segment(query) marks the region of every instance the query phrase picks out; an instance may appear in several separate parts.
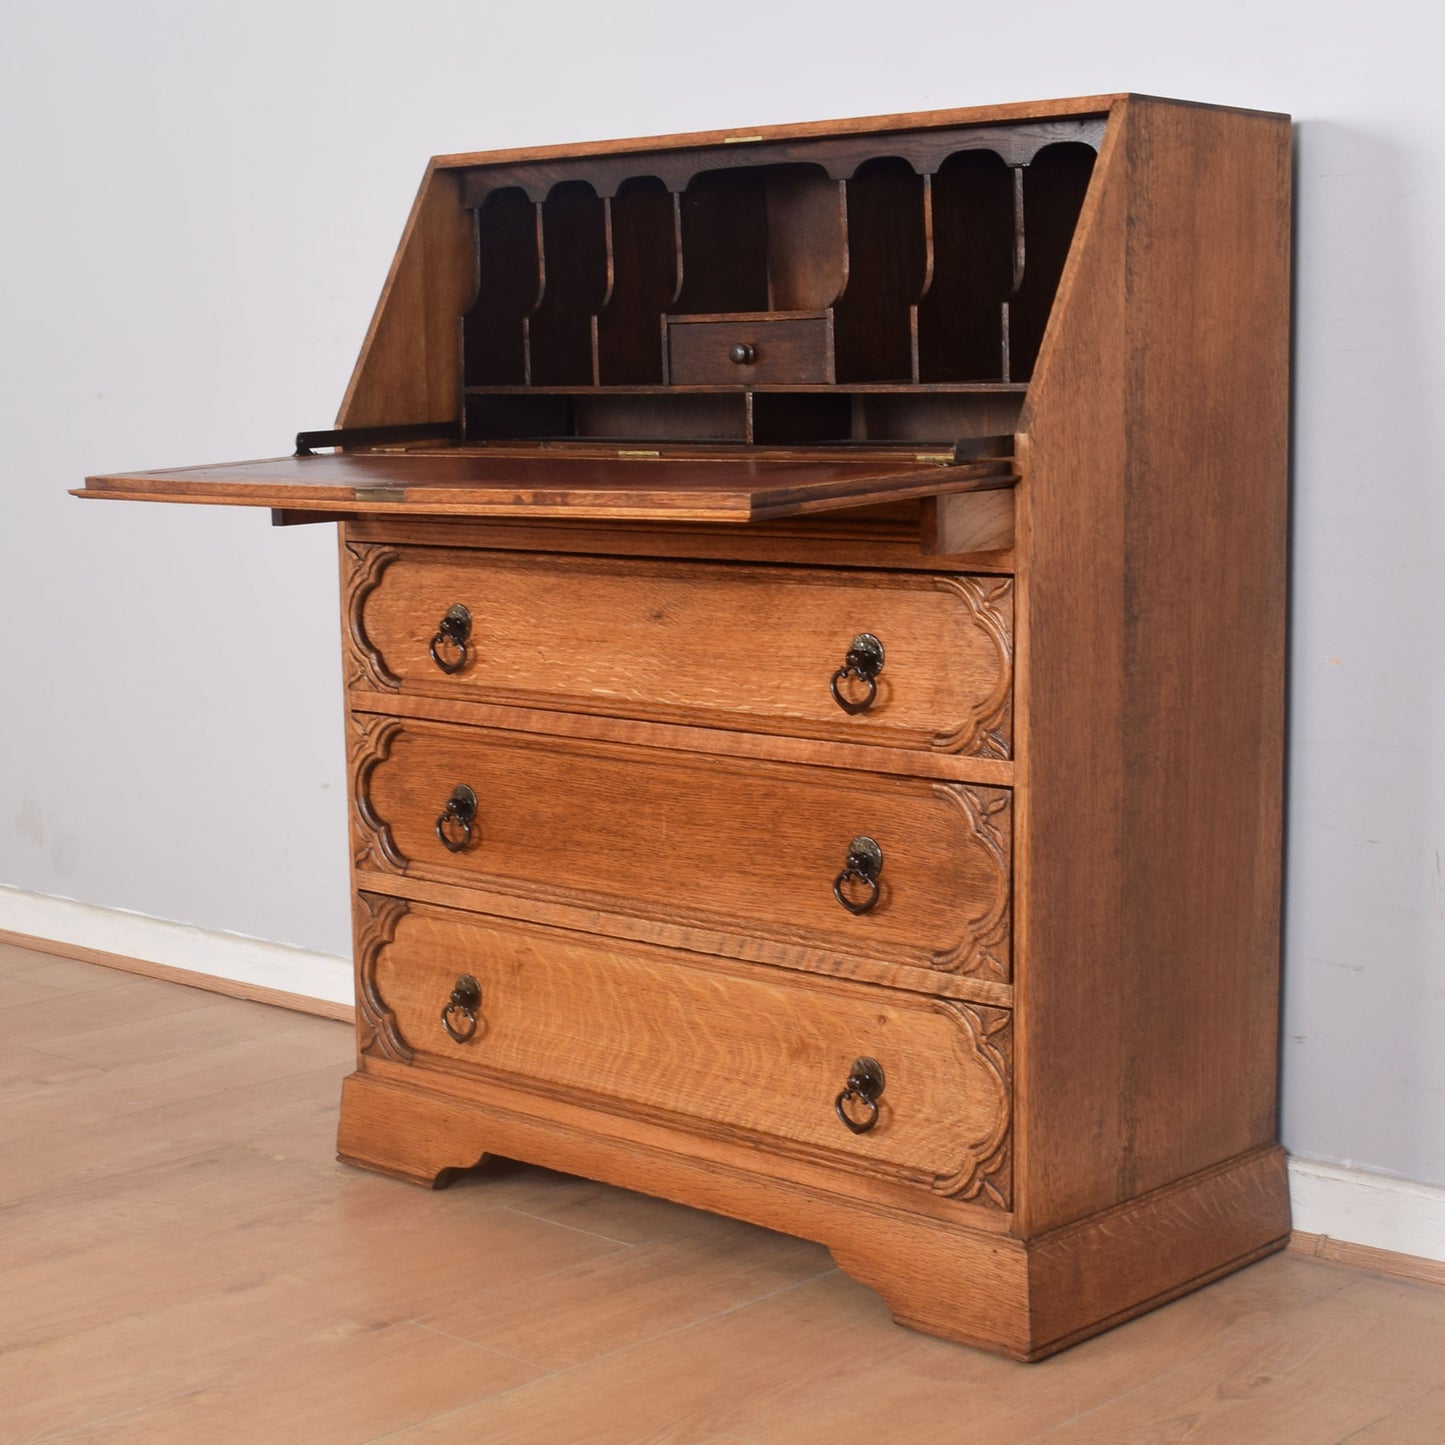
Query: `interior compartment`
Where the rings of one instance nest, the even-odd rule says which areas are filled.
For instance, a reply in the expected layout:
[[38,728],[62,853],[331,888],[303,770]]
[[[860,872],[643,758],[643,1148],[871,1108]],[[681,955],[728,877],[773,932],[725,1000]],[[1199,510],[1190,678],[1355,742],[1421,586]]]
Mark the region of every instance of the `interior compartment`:
[[607,203],[607,242],[610,265],[610,289],[596,324],[597,378],[601,385],[662,383],[664,379],[661,339],[662,318],[671,305],[678,284],[677,225],[677,198],[655,177],[640,177],[627,180]]
[[757,445],[801,445],[848,441],[852,436],[852,396],[832,390],[814,393],[783,393],[759,392],[754,395],[752,438]]
[[975,150],[952,154],[929,180],[927,198],[930,281],[917,309],[918,379],[923,382],[964,381],[999,381],[1009,379],[1005,356],[1007,303],[1015,285],[1015,171],[992,151]]
[[1075,141],[1045,147],[1021,173],[1022,237],[1022,282],[1009,310],[1011,373],[1020,380],[1031,376],[1096,159],[1094,148]]
[[693,441],[719,441],[743,444],[750,440],[750,396],[745,392],[727,394],[657,395],[623,395],[578,394],[571,399],[576,437],[616,440]]
[[475,302],[462,321],[464,385],[470,386],[520,385],[526,382],[525,323],[537,301],[540,288],[540,262],[537,208],[520,187],[494,191],[474,214],[477,249],[478,283]]
[[680,315],[742,312],[819,310],[831,304],[842,288],[845,273],[842,187],[818,165],[795,164],[708,171],[696,176],[680,198],[679,214],[682,284],[673,312]]
[[[480,439],[579,437],[678,440],[947,442],[970,403],[927,399],[926,391],[1023,386],[1032,372],[1090,179],[1099,129],[1080,124],[1082,139],[1058,141],[1034,127],[877,137],[878,154],[834,153],[803,140],[773,161],[746,164],[746,153],[705,149],[674,157],[582,157],[554,169],[492,167],[486,183],[462,187],[475,209],[478,297],[462,323],[467,436]],[[521,397],[479,402],[480,393],[503,388],[567,393],[527,404]],[[1017,400],[979,402],[982,411],[1017,415]],[[749,393],[746,403],[697,395],[715,388]],[[804,386],[852,393],[828,399],[802,396]]]
[[741,444],[750,441],[750,395],[746,393],[676,395],[635,393],[606,394],[581,389],[575,392],[531,393],[525,391],[468,393],[465,410],[465,440],[472,442],[512,440],[720,441]]
[[926,181],[908,162],[895,156],[868,161],[846,182],[847,286],[834,308],[835,364],[837,381],[907,381],[915,376],[912,307],[924,292],[928,270],[925,199]]
[[539,385],[590,384],[596,381],[593,353],[593,319],[605,300],[608,280],[605,204],[586,181],[567,181],[555,186],[541,207],[542,292],[526,326],[530,384]]
[[968,437],[1012,435],[1016,430],[1024,398],[1024,388],[980,393],[916,392],[856,393],[853,398],[853,438],[858,441],[903,441],[945,447]]

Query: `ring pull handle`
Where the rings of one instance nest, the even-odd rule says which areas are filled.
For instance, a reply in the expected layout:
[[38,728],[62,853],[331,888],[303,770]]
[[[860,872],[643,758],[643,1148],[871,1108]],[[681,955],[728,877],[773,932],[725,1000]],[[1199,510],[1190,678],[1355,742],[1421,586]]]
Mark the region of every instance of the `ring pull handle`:
[[[843,666],[834,673],[830,683],[830,691],[836,703],[848,714],[857,715],[867,710],[873,703],[877,694],[877,678],[884,665],[884,648],[880,640],[871,633],[863,633],[854,637],[847,650]],[[851,677],[866,685],[866,694],[857,700],[847,697],[839,687]]]
[[[864,914],[875,906],[879,898],[878,878],[884,863],[881,847],[871,837],[861,836],[853,839],[849,846],[844,868],[833,882],[834,896],[843,907],[854,914]],[[862,899],[851,898],[845,889],[851,884],[861,884],[866,891]]]
[[[882,1067],[876,1060],[866,1056],[855,1059],[844,1089],[835,1099],[835,1110],[839,1118],[848,1129],[856,1134],[866,1133],[874,1127],[879,1117],[879,1098],[885,1087],[885,1079]],[[855,1118],[854,1113],[860,1104],[866,1112],[862,1118]]]
[[[465,1044],[475,1035],[481,1001],[481,987],[473,976],[465,974],[458,977],[447,1004],[441,1012],[441,1019],[446,1032],[452,1040],[459,1044]],[[460,1027],[454,1021],[454,1017],[461,1019]]]
[[460,852],[470,844],[472,837],[472,828],[478,809],[477,797],[469,786],[462,784],[455,788],[435,824],[436,836],[450,852]]
[[472,622],[469,611],[463,604],[457,603],[449,607],[443,616],[429,645],[430,658],[440,670],[449,675],[461,672],[468,660],[468,642],[471,634]]

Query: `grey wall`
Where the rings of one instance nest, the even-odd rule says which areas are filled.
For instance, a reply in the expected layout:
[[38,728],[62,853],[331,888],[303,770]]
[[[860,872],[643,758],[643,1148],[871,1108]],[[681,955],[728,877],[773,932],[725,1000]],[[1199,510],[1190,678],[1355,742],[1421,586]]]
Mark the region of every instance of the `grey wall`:
[[11,0],[0,17],[0,110],[3,114],[3,451],[0,456],[0,883],[337,953],[349,951],[334,541],[327,527],[271,530],[261,512],[78,503],[64,495],[89,470],[271,455],[334,414],[427,155],[438,152],[865,114],[1129,89],[1294,112],[1299,122],[1295,519],[1285,1136],[1294,1151],[1445,1184],[1445,798],[1442,794],[1442,390],[1445,386],[1445,142],[1438,6],[1270,0],[1174,8],[1151,0],[888,5],[794,0],[533,7],[252,0],[247,6]]

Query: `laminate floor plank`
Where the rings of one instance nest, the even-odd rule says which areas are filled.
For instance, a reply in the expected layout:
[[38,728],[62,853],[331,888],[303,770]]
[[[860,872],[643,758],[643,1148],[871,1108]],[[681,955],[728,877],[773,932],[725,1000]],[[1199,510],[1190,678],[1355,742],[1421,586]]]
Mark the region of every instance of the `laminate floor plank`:
[[485,1289],[423,1317],[423,1323],[554,1370],[562,1370],[673,1331],[772,1294],[785,1287],[831,1271],[832,1260],[821,1246],[686,1210],[689,1220],[673,1224],[661,1238],[639,1242],[623,1251],[511,1289]]
[[333,1157],[338,1098],[355,1043],[346,1025],[1,945],[0,978],[0,1445],[59,1440],[154,1445],[356,1445],[393,1441],[504,1445],[1115,1445],[1137,1442],[1434,1445],[1445,1438],[1445,1289],[1299,1254],[1279,1255],[1037,1366],[1024,1366],[895,1327],[880,1299],[836,1270],[821,1247],[665,1202],[499,1159],[434,1193],[338,1164]]
[[918,1336],[893,1326],[880,1299],[834,1270],[744,1306],[554,1374],[497,1399],[469,1407],[397,1435],[398,1441],[506,1441],[510,1445],[556,1445],[560,1441],[593,1441],[597,1422],[606,1422],[597,1444],[701,1445],[719,1434],[738,1433],[751,1438],[741,1419],[785,1406],[796,1393],[847,1373],[849,1362],[896,1360],[913,1348]]
[[[102,1184],[132,1170],[211,1151],[220,1143],[235,1148],[255,1143],[272,1153],[288,1153],[315,1167],[332,1163],[341,1077],[349,1065],[329,1064],[311,1074],[288,1074],[198,1097],[184,1097],[118,1117],[94,1110],[61,1130],[46,1128],[17,1134],[9,1147],[0,1143],[0,1202],[40,1195],[50,1198],[98,1179]],[[52,1058],[41,1067],[51,1071],[83,1072]]]
[[66,1441],[111,1445],[154,1445],[158,1442],[203,1441],[208,1445],[253,1445],[257,1442],[297,1442],[306,1445],[348,1445],[378,1431],[394,1431],[426,1416],[513,1389],[536,1375],[535,1368],[408,1323],[355,1333],[338,1333],[283,1358],[250,1363],[225,1383],[179,1396],[65,1435]]
[[6,942],[0,942],[0,1005],[38,999],[53,998],[69,994],[89,994],[126,986],[127,981],[137,976],[57,955],[29,949]]
[[918,1335],[908,1355],[879,1369],[864,1363],[833,1383],[802,1393],[786,1407],[735,1427],[762,1445],[830,1445],[834,1442],[890,1440],[900,1445],[936,1441],[938,1420],[949,1419],[959,1445],[1022,1441],[1060,1421],[1092,1410],[1188,1362],[1212,1344],[1240,1336],[1262,1321],[1270,1331],[1284,1329],[1289,1309],[1311,1310],[1348,1287],[1355,1273],[1343,1267],[1324,1272],[1292,1255],[1277,1256],[1042,1362],[1025,1368],[1036,1389],[1022,1389],[1018,1364]]
[[1287,1441],[1292,1445],[1333,1445],[1379,1420],[1383,1412],[1413,1404],[1427,1388],[1445,1382],[1445,1326],[1437,1290],[1432,1289],[1424,1307],[1396,1282],[1366,1277],[1306,1310],[1293,1309],[1289,1330],[1279,1329],[1279,1321],[1260,1321],[1162,1377],[1079,1419],[1029,1436],[1030,1445],[1124,1445],[1128,1442],[1183,1441],[1205,1445]]
[[[161,981],[131,976],[126,984],[114,984],[115,971],[108,970],[112,978],[101,980],[94,990],[59,990],[41,985],[45,991],[32,998],[4,1000],[0,1013],[0,1044],[7,1048],[16,1043],[99,1066],[99,1060],[87,1056],[83,1048],[66,1047],[67,1042],[78,1038],[93,1038],[104,1031],[151,1027],[153,1036],[171,1047],[183,1045],[188,1034],[170,1024],[174,1015],[215,1009],[218,996],[198,988],[178,988]],[[0,977],[0,991],[8,980]],[[132,1060],[138,1055],[133,1050],[128,1057]]]
[[1434,1390],[1397,1412],[1392,1413],[1360,1431],[1345,1437],[1353,1445],[1438,1445],[1445,1440],[1445,1388]]

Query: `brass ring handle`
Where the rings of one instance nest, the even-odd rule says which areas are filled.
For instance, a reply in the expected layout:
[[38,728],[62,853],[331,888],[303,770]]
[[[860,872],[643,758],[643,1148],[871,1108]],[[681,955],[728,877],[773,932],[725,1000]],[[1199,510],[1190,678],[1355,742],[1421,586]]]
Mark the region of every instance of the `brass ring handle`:
[[[883,854],[880,846],[871,837],[855,837],[850,844],[844,867],[834,880],[833,887],[834,896],[843,907],[856,915],[868,912],[877,904],[880,894],[878,878],[883,866]],[[859,902],[849,897],[844,888],[850,883],[862,884],[868,891]]]
[[[870,708],[877,696],[877,678],[884,665],[884,648],[880,640],[870,632],[854,636],[845,655],[844,663],[832,676],[829,689],[835,701],[847,714],[856,715]],[[860,699],[847,698],[839,688],[850,676],[866,684],[866,694]]]
[[478,803],[475,793],[469,786],[463,784],[455,788],[435,824],[435,832],[440,842],[451,852],[460,852],[470,844],[472,837],[472,826],[478,810]]
[[[876,1060],[868,1057],[861,1057],[855,1060],[844,1089],[835,1099],[835,1110],[839,1118],[850,1131],[856,1134],[866,1133],[877,1124],[880,1112],[878,1100],[886,1084],[882,1067]],[[856,1101],[868,1111],[862,1120],[854,1119],[845,1106]]]
[[[460,672],[468,662],[468,643],[472,627],[470,612],[463,604],[457,603],[449,607],[439,623],[438,628],[429,645],[429,653],[434,664],[443,672],[450,675]],[[444,657],[438,649],[447,648],[457,654],[452,658]]]
[[[465,974],[458,977],[447,1004],[441,1012],[441,1019],[446,1032],[458,1044],[466,1043],[475,1035],[481,999],[480,985],[474,977]],[[463,1022],[461,1028],[453,1024],[453,1015],[459,1015]]]

